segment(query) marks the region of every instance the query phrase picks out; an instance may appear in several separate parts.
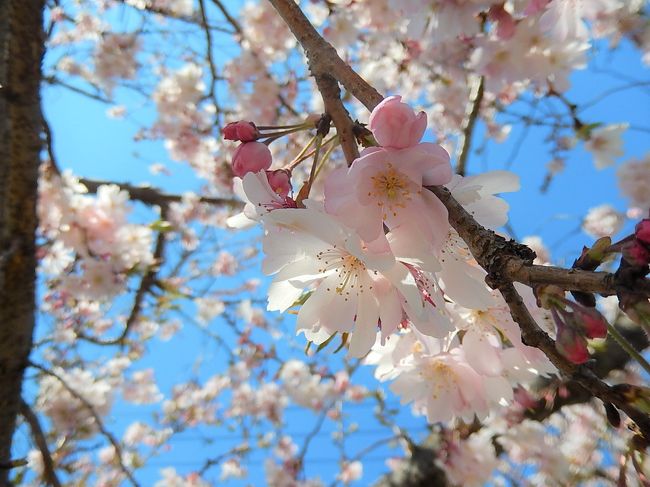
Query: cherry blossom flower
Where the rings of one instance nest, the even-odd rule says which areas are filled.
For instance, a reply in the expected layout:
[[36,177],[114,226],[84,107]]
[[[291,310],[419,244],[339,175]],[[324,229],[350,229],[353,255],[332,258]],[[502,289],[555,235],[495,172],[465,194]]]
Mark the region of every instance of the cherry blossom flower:
[[236,178],[234,184],[234,193],[246,202],[243,212],[233,216],[227,219],[227,225],[232,228],[246,228],[258,221],[269,212],[281,208],[295,208],[296,204],[294,200],[286,195],[284,195],[283,176],[271,175],[272,180],[277,183],[281,191],[274,190],[269,181],[269,172],[260,171],[255,173],[251,172],[246,174],[242,179]]
[[414,401],[414,409],[425,414],[429,422],[450,421],[456,416],[470,422],[475,415],[480,418],[486,417],[491,407],[512,398],[512,389],[503,377],[485,377],[476,372],[469,364],[461,348],[455,347],[446,352],[441,341],[431,338],[421,336],[419,349],[400,364],[400,373],[390,386],[391,390],[399,395],[402,404]]
[[449,182],[451,175],[449,156],[443,148],[436,144],[423,143],[401,150],[396,149],[372,148],[365,150],[349,169],[343,168],[333,171],[325,182],[325,208],[327,212],[337,217],[346,225],[356,230],[365,241],[370,242],[383,237],[384,222],[390,230],[399,227],[415,232],[414,238],[421,237],[434,248],[439,248],[444,240],[448,226],[446,209],[439,200],[422,186],[429,185],[439,185]]
[[[390,334],[402,322],[406,304],[411,317],[422,317],[425,307],[414,278],[406,265],[395,260],[387,247],[370,248],[356,235],[328,215],[312,208],[302,209],[282,209],[271,212],[266,216],[267,232],[263,244],[266,256],[263,265],[264,272],[275,277],[269,291],[269,310],[286,310],[301,296],[304,288],[313,283],[317,286],[298,312],[297,327],[314,343],[321,343],[335,332],[350,333],[350,354],[357,357],[365,355],[373,344],[381,321],[381,329]],[[425,334],[433,334],[436,330],[422,329]]]
[[646,211],[650,208],[650,153],[641,159],[628,161],[617,169],[618,186],[626,197],[630,199],[631,206],[634,206]]
[[590,134],[589,139],[585,144],[585,149],[592,153],[596,169],[601,169],[613,165],[616,159],[624,154],[622,146],[623,142],[621,138],[622,133],[628,128],[627,122],[622,124],[608,125],[604,127],[593,129]]
[[351,462],[345,462],[341,468],[341,471],[337,477],[340,481],[347,485],[348,484],[361,478],[363,474],[363,464],[359,461],[355,461]]
[[596,238],[608,236],[612,236],[622,229],[625,221],[625,216],[610,205],[605,204],[590,209],[582,222],[582,229],[588,234]]

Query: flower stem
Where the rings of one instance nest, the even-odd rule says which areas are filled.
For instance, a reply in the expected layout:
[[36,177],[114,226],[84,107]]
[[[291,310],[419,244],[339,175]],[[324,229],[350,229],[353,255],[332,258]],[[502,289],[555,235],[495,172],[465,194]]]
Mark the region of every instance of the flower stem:
[[637,361],[646,372],[650,374],[650,364],[646,360],[627,340],[615,327],[608,322],[607,325],[608,331],[610,334],[617,342],[630,356],[632,358]]

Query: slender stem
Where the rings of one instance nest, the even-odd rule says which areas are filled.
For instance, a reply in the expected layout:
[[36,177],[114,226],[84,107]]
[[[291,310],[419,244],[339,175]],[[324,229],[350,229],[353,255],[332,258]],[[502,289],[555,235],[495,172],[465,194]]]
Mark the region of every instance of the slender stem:
[[284,130],[279,130],[279,131],[261,135],[265,137],[269,137],[263,142],[267,145],[276,140],[286,135],[287,135],[312,128],[308,125],[303,124],[296,128]]
[[320,163],[316,169],[315,178],[317,177],[322,169],[329,158],[334,149],[339,146],[339,139],[338,134],[324,143],[323,146],[333,141],[335,141],[327,150],[321,159]]
[[[292,170],[305,160],[311,157],[315,154],[316,150],[314,149],[305,154],[305,152],[309,147],[308,145],[297,157],[283,168],[285,169]],[[321,145],[321,147],[324,147],[336,140],[338,136],[335,135],[325,141]],[[333,147],[332,148],[336,147],[336,143]]]
[[475,124],[479,114],[484,93],[484,83],[485,79],[481,75],[476,94],[472,103],[472,108],[469,114],[462,132],[463,136],[463,140],[456,168],[456,171],[459,175],[464,176],[466,172],[466,167],[467,161],[471,148]]
[[627,340],[615,327],[608,322],[607,324],[608,332],[616,341],[630,356],[632,358],[637,361],[646,372],[650,374],[650,364]]

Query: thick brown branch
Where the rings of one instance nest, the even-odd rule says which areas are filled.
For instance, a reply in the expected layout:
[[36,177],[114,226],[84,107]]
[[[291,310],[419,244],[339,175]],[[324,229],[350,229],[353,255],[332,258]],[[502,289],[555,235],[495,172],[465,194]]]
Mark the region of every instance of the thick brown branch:
[[337,80],[370,111],[383,100],[383,96],[362,78],[344,61],[338,55],[334,47],[325,40],[315,29],[294,0],[269,0],[288,26],[304,50],[308,59],[310,71],[317,79],[319,75],[329,75]]
[[61,483],[56,474],[53,460],[48,447],[47,441],[39,421],[36,415],[25,401],[21,399],[20,412],[24,419],[29,424],[33,439],[41,454],[43,465],[43,479],[52,487],[61,487]]
[[336,128],[345,157],[349,166],[359,155],[358,148],[353,129],[354,125],[340,98],[340,91],[338,83],[334,78],[329,75],[316,75],[316,83],[323,99],[326,113],[330,116]]
[[[579,291],[599,294],[606,296],[616,294],[617,284],[615,275],[611,273],[586,271],[577,269],[568,269],[549,266],[529,265],[518,259],[510,259],[505,263],[502,272],[504,278],[531,286],[549,284],[555,285],[567,291]],[[650,280],[644,279],[635,283],[635,291],[650,296]]]
[[[587,402],[593,398],[592,394],[577,382],[572,380],[565,381],[557,378],[549,379],[541,379],[533,385],[535,390],[541,391],[544,396],[537,404],[523,412],[523,417],[541,422],[563,407],[569,405]],[[624,369],[630,361],[630,355],[609,335],[604,344],[596,350],[593,356],[593,363],[590,367],[599,378],[606,378],[612,371]],[[622,322],[616,324],[617,329],[634,347],[637,351],[641,351],[648,347],[648,338],[644,331],[635,325],[629,325]],[[550,390],[555,392],[549,402],[547,394]],[[560,388],[564,389],[561,395],[557,392]]]
[[[449,212],[449,221],[466,243],[476,258],[476,251],[482,258],[477,260],[485,269],[492,279],[520,282],[530,286],[548,284],[552,284],[568,291],[579,291],[610,295],[616,294],[618,284],[614,275],[606,272],[595,272],[546,266],[532,265],[534,253],[527,247],[505,239],[494,232],[483,227],[457,202],[445,187],[428,187],[445,205]],[[634,291],[650,296],[650,280],[641,279],[634,283]]]

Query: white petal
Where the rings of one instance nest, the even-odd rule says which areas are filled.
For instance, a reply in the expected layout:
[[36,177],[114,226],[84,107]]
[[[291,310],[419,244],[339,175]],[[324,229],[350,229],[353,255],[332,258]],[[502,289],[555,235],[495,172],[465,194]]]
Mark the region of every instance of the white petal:
[[268,290],[268,304],[267,309],[270,311],[278,311],[283,312],[299,299],[302,294],[302,288],[297,288],[285,281],[272,282]]
[[358,308],[354,331],[351,337],[349,353],[352,357],[360,358],[367,354],[376,341],[378,320],[379,315],[377,304],[373,296],[368,292],[362,293]]

